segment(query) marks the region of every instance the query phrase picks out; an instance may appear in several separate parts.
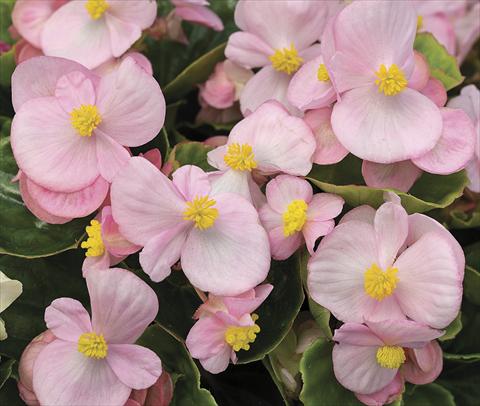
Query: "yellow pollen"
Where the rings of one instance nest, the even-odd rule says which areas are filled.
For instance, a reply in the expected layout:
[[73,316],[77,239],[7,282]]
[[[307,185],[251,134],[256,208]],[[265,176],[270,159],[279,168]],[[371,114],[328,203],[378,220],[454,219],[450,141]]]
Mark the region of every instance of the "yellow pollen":
[[273,68],[278,71],[286,73],[290,75],[296,72],[302,64],[303,60],[299,55],[293,43],[291,43],[291,47],[289,48],[276,49],[274,54],[269,57],[269,58],[272,63]]
[[307,217],[306,213],[308,208],[307,204],[304,200],[300,199],[295,199],[287,206],[287,210],[283,213],[282,217],[283,221],[283,231],[285,236],[289,236],[297,232],[301,231],[306,221]]
[[186,203],[187,207],[183,213],[183,219],[193,221],[195,224],[195,228],[199,228],[200,230],[204,230],[209,228],[213,226],[218,216],[218,210],[213,207],[217,202],[213,199],[209,199],[208,195],[200,198],[196,197],[193,200]]
[[[227,343],[232,347],[234,351],[238,351],[242,349],[246,351],[250,349],[250,343],[254,342],[256,338],[256,334],[260,333],[260,327],[255,323],[250,326],[229,326],[225,332],[224,336]],[[253,321],[256,321],[258,319],[258,315],[252,314]]]
[[101,224],[97,220],[93,220],[89,223],[92,225],[86,227],[86,231],[88,236],[88,240],[81,242],[81,248],[87,249],[86,256],[89,257],[95,257],[103,255],[105,251],[105,247],[103,243],[101,232]]
[[364,289],[367,294],[378,301],[382,301],[386,297],[390,296],[394,291],[399,280],[397,276],[398,269],[396,268],[388,267],[385,272],[374,263],[370,268],[365,271],[364,278]]
[[95,105],[81,105],[79,108],[73,109],[70,113],[70,119],[72,126],[77,132],[81,136],[86,136],[90,137],[94,129],[99,125],[102,120],[97,108]]
[[420,31],[423,27],[423,17],[424,16],[418,15],[417,20],[417,32]]
[[108,8],[109,8],[109,3],[105,0],[87,0],[86,4],[85,2],[85,7],[89,14],[92,19],[95,20],[100,19]]
[[327,70],[325,64],[321,63],[319,67],[317,73],[317,77],[319,81],[324,82],[329,81],[329,75]]
[[378,348],[376,355],[377,362],[381,367],[385,368],[396,369],[400,367],[406,360],[405,352],[402,347],[396,346],[383,346]]
[[374,83],[378,85],[379,91],[383,93],[388,96],[392,96],[397,94],[404,90],[408,83],[405,77],[404,73],[396,64],[392,64],[388,70],[384,64],[381,64],[379,70],[375,73],[378,78]]
[[254,158],[255,158],[251,145],[245,144],[232,143],[228,147],[227,152],[224,157],[224,162],[230,167],[235,170],[244,171],[251,171],[257,167],[257,164]]
[[79,352],[83,354],[88,357],[98,359],[102,359],[106,357],[108,352],[108,346],[102,334],[99,335],[93,332],[91,333],[83,333],[79,338],[77,347]]

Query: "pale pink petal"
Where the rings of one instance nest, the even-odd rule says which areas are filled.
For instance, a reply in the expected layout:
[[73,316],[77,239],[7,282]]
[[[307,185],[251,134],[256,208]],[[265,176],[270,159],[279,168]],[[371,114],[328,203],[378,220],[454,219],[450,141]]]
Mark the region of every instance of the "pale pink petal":
[[333,349],[332,358],[333,356],[333,368],[336,379],[346,388],[360,394],[369,394],[381,390],[391,382],[397,373],[398,369],[394,368],[384,368],[379,365],[376,360],[376,353],[379,347],[373,346],[359,346],[347,344],[336,344]]
[[408,317],[436,328],[446,327],[456,316],[459,310],[462,296],[462,285],[463,275],[459,275],[456,257],[450,243],[441,233],[429,232],[424,235],[402,253],[393,266],[398,269],[399,282],[394,293],[402,309]]
[[283,224],[282,213],[277,211],[273,210],[269,204],[264,204],[258,211],[261,222],[267,231],[270,231],[278,227],[282,227],[283,229]]
[[153,164],[157,169],[161,170],[162,168],[162,158],[160,150],[158,148],[154,148],[150,150],[144,153],[144,154],[140,153],[139,156],[143,157]]
[[156,316],[158,311],[158,300],[154,291],[144,282],[130,271],[118,268],[112,268],[106,271],[96,270],[89,270],[86,274],[86,280],[89,293],[92,312],[92,322],[93,330],[98,334],[103,334],[108,344],[127,344],[134,343]]
[[62,57],[68,59],[78,62],[90,69],[98,66],[113,56],[111,46],[110,34],[104,18],[96,20],[92,20],[85,7],[85,3],[78,1],[72,1],[59,8],[45,23],[41,38],[41,47],[46,55]]
[[159,132],[163,125],[165,117],[165,101],[161,90],[155,79],[144,71],[132,58],[126,58],[117,69],[102,78],[97,91],[97,105],[103,119],[98,128],[122,145],[132,147],[142,145],[153,139]]
[[216,31],[222,31],[224,27],[222,22],[220,18],[211,10],[204,6],[192,5],[184,7],[175,7],[175,14],[180,17],[184,20],[200,24],[205,26],[211,28]]
[[170,180],[153,165],[145,159],[140,157],[130,158],[129,164],[115,178],[112,184],[111,191],[112,211],[114,219],[119,226],[120,231],[129,241],[142,246],[163,230],[173,227],[183,220],[183,211],[186,207],[184,199],[172,184]]
[[378,188],[391,188],[406,192],[410,189],[423,172],[409,160],[386,164],[376,163],[364,160],[362,164],[362,174],[365,181],[368,186]]
[[312,186],[304,179],[295,176],[287,175],[278,175],[267,184],[266,189],[266,196],[269,206],[278,213],[283,214],[287,209],[293,200],[303,200],[308,205],[312,199],[313,193]]
[[360,221],[364,222],[373,226],[376,210],[370,206],[366,205],[361,205],[351,210],[344,215],[338,224],[342,224],[346,222],[354,220],[355,221]]
[[338,216],[342,211],[344,200],[339,196],[333,194],[327,193],[316,193],[313,197],[309,205],[307,212],[307,220],[320,221],[329,220],[334,218]]
[[142,29],[146,29],[152,25],[157,14],[157,6],[154,1],[144,0],[108,0],[110,7],[107,12],[121,20],[137,25]]
[[214,195],[220,193],[234,193],[253,203],[253,199],[250,190],[250,185],[251,173],[229,169],[225,171],[220,171],[210,172],[208,176],[212,186],[211,194]]
[[69,298],[61,298],[53,301],[45,310],[45,321],[48,329],[59,339],[75,343],[77,342],[80,335],[84,333],[91,332],[92,328],[89,315],[81,303],[77,300]]
[[480,11],[480,6],[477,2],[471,8],[464,17],[460,17],[454,21],[454,28],[457,41],[457,60],[461,63],[467,55],[477,39],[480,35],[480,25],[478,18]]
[[271,255],[274,259],[279,260],[284,260],[288,258],[302,245],[304,241],[303,236],[301,232],[297,232],[289,236],[285,236],[284,231],[283,225],[278,227],[268,230],[268,236],[270,245]]
[[199,361],[203,368],[209,372],[214,374],[222,372],[227,369],[230,359],[231,355],[234,351],[228,346],[224,346],[221,351],[214,355],[208,358],[200,359]]
[[[235,83],[228,77],[224,68],[225,61],[216,64],[214,71],[203,85],[200,85],[199,97],[209,105],[218,109],[225,109],[231,107],[235,101],[236,92]],[[230,62],[230,65],[241,69],[239,66]]]
[[246,32],[235,32],[229,37],[225,52],[225,56],[230,60],[248,69],[265,66],[270,64],[268,56],[273,55],[275,51],[266,43],[260,38],[253,34]]
[[337,137],[344,147],[360,158],[379,163],[390,163],[417,157],[424,154],[433,148],[441,136],[442,118],[439,109],[427,98],[414,90],[407,88],[395,96],[387,96],[379,92],[376,84],[351,90],[342,96],[342,100],[334,105],[332,116],[332,127]]
[[114,177],[127,165],[130,159],[130,154],[127,149],[112,138],[98,129],[94,130],[94,135],[96,138],[96,151],[98,162],[98,166],[100,173],[105,180],[112,182]]
[[249,314],[253,312],[264,302],[271,292],[273,290],[274,286],[270,284],[262,284],[264,285],[257,286],[254,290],[253,297],[242,297],[245,295],[241,295],[232,297],[223,297],[222,299],[230,314],[235,317],[240,317],[245,314]]
[[190,330],[185,341],[185,343],[192,357],[199,359],[209,358],[223,351],[224,349],[229,347],[225,340],[224,336],[225,332],[228,327],[223,320],[218,317],[215,314],[211,316],[202,318],[196,322]]
[[15,59],[17,66],[27,60],[36,57],[45,55],[40,49],[36,48],[26,41],[26,40],[22,39],[15,44],[14,53],[15,51]]
[[448,107],[465,111],[472,121],[476,124],[480,121],[480,90],[474,85],[469,85],[462,88],[459,96],[454,97],[448,101]]
[[184,165],[184,166],[175,171],[172,176],[172,180],[174,185],[182,194],[187,201],[191,201],[195,198],[206,196],[210,193],[211,188],[207,173],[198,167],[191,165]]
[[[216,146],[216,148],[208,152],[207,155],[208,163],[212,166],[220,170],[224,171],[229,169],[229,168],[224,161],[224,157],[227,152],[228,148],[228,145],[219,145],[221,146]],[[228,143],[228,138],[227,141]]]
[[[213,226],[206,230],[192,228],[182,251],[181,260],[184,273],[194,286],[204,291],[208,291],[218,295],[236,295],[254,287],[263,281],[267,275],[270,263],[269,247],[267,234],[259,222],[257,212],[251,204],[236,195],[224,193],[215,196],[216,206],[219,215]],[[239,268],[243,272],[238,272]]]
[[80,190],[66,193],[52,191],[41,186],[29,179],[26,179],[26,185],[29,195],[38,205],[42,209],[55,216],[66,218],[78,218],[87,216],[99,208],[107,196],[109,189],[109,183],[99,176],[93,183]]
[[404,391],[404,380],[401,373],[398,372],[393,380],[386,386],[382,389],[378,391],[368,395],[355,393],[355,395],[359,401],[368,406],[382,406],[385,404],[389,404],[393,402],[401,396]]
[[109,269],[111,265],[110,254],[106,250],[102,255],[98,256],[90,256],[85,258],[82,264],[82,273],[84,277],[87,271],[91,269],[101,270],[105,271]]
[[426,85],[420,92],[427,97],[439,107],[443,107],[447,101],[447,94],[445,89],[443,85],[439,80],[434,78],[430,78]]
[[151,350],[138,345],[130,344],[109,344],[108,349],[108,354],[106,361],[120,381],[130,388],[138,390],[143,389],[147,389],[155,383],[162,373],[162,367],[161,362],[157,355]]
[[443,128],[441,137],[433,149],[418,158],[413,159],[413,163],[425,171],[436,174],[447,175],[458,171],[464,168],[467,162],[473,157],[476,139],[475,129],[471,120],[465,112],[448,108],[442,108],[441,112],[443,119]]
[[303,235],[306,243],[307,248],[311,256],[314,252],[314,247],[317,239],[328,234],[332,231],[335,226],[335,222],[332,220],[322,220],[318,221],[312,220],[307,220],[302,230]]
[[34,365],[33,383],[34,391],[40,404],[55,406],[116,405],[123,405],[128,399],[131,389],[122,383],[104,360],[98,360],[85,356],[77,350],[77,343],[71,343],[56,339],[41,351]]
[[443,14],[439,13],[434,15],[429,15],[423,16],[422,21],[422,25],[421,32],[430,32],[437,39],[440,44],[444,46],[449,54],[455,55],[455,43],[456,41],[454,28],[452,23],[448,17]]
[[307,112],[304,117],[305,122],[309,125],[313,132],[316,140],[316,149],[313,158],[313,162],[321,165],[338,163],[339,162],[348,155],[348,152],[338,140],[333,131],[331,124],[331,108],[322,108],[324,109],[312,110]]
[[141,29],[137,25],[123,21],[110,13],[106,13],[105,20],[110,35],[112,54],[115,57],[119,57],[127,51],[133,43],[141,37]]
[[139,260],[143,270],[147,273],[154,282],[160,282],[170,275],[171,268],[175,263],[179,261],[182,249],[185,243],[187,236],[186,224],[179,224],[178,226],[164,230],[147,242],[140,254]]
[[377,210],[374,221],[374,226],[378,251],[379,266],[384,270],[391,266],[395,260],[399,251],[407,237],[408,231],[408,214],[402,206],[391,202],[385,203]]
[[12,123],[11,140],[12,148],[18,165],[30,179],[44,187],[54,190],[65,192],[73,192],[88,186],[94,182],[99,174],[95,149],[95,137],[80,136],[71,125],[69,117],[61,107],[57,100],[52,97],[44,97],[30,100],[22,105],[21,109],[17,112]]
[[91,105],[95,104],[95,91],[93,82],[88,76],[79,71],[73,71],[59,78],[56,85],[55,92],[55,96],[58,101],[66,113],[70,114],[72,110],[81,106],[82,105]]
[[334,333],[333,340],[341,344],[346,344],[358,346],[373,346],[378,347],[384,345],[384,343],[370,328],[363,324],[355,323],[344,323],[340,328],[335,330]]
[[408,87],[420,91],[427,85],[430,75],[430,71],[429,66],[424,55],[416,51],[414,53],[415,62],[415,66],[411,76],[408,81]]
[[436,340],[429,342],[426,346],[407,350],[407,362],[402,366],[401,371],[406,381],[419,385],[431,383],[440,375],[443,367],[443,362],[442,349]]
[[474,192],[479,193],[480,193],[480,160],[478,159],[474,159],[467,164],[466,169],[469,180],[469,183],[468,188]]
[[118,225],[114,220],[110,206],[107,206],[102,209],[101,229],[103,242],[109,253],[118,256],[129,255],[139,250],[142,248],[130,242],[120,233]]

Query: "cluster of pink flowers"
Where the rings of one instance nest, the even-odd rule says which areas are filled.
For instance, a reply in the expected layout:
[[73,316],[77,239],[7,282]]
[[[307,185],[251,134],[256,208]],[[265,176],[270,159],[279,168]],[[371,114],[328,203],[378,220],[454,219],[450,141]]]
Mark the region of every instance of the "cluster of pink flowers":
[[[335,194],[316,192],[305,178],[314,165],[336,164],[351,153],[363,160],[362,172],[367,185],[408,191],[423,171],[445,175],[467,168],[471,189],[480,193],[480,91],[471,85],[448,102],[443,84],[431,76],[426,59],[412,48],[417,31],[431,31],[448,50],[462,58],[478,33],[455,28],[471,17],[464,1],[446,9],[420,2],[379,1],[329,2],[303,1],[252,2],[239,0],[234,18],[241,31],[231,34],[225,52],[227,60],[218,64],[209,80],[200,87],[201,121],[231,121],[244,115],[222,142],[208,153],[208,162],[215,170],[209,173],[194,165],[184,165],[172,173],[156,148],[136,157],[129,148],[142,146],[154,139],[163,127],[166,113],[165,100],[148,60],[140,54],[126,52],[156,18],[157,3],[149,0],[17,1],[13,14],[15,28],[40,54],[19,64],[12,78],[14,115],[10,140],[19,171],[17,178],[24,203],[35,216],[48,223],[61,224],[96,213],[85,231],[83,272],[90,296],[92,318],[76,299],[57,298],[44,312],[47,330],[21,365],[20,394],[29,405],[140,405],[150,396],[170,400],[173,384],[155,352],[134,344],[158,313],[158,299],[153,290],[130,271],[112,267],[137,251],[141,267],[154,283],[165,280],[179,261],[185,276],[203,300],[185,342],[192,357],[211,373],[223,372],[242,350],[248,351],[262,331],[262,320],[255,312],[276,288],[266,281],[272,260],[286,260],[304,246],[309,255],[307,284],[310,297],[344,323],[334,334],[333,362],[336,379],[366,404],[385,404],[401,395],[405,382],[420,384],[433,382],[442,370],[442,352],[436,341],[460,310],[465,259],[460,245],[440,223],[423,214],[408,215],[393,192],[378,209],[363,205],[350,211],[335,225],[345,201]],[[221,31],[223,24],[203,0],[172,0],[175,15]]]

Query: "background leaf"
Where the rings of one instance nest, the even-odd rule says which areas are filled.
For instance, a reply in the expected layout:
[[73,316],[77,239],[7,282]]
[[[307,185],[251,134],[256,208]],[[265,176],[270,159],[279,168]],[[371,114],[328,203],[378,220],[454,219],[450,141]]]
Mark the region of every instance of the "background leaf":
[[445,388],[435,383],[425,385],[411,386],[407,388],[403,395],[403,405],[408,406],[456,406],[453,395]]

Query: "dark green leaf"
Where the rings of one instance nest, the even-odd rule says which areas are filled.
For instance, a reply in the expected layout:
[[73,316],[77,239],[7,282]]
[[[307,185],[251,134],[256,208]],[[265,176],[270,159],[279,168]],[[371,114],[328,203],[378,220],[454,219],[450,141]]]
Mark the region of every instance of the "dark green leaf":
[[405,406],[456,406],[453,395],[445,388],[435,383],[430,383],[432,384],[415,386],[410,390],[407,388],[403,395],[403,402]]
[[15,5],[15,0],[1,0],[0,3],[0,41],[10,44],[12,44],[14,41],[9,32],[8,29],[11,25],[12,21],[11,20],[11,13],[13,9],[14,3]]
[[195,165],[201,168],[206,171],[211,171],[215,169],[209,165],[207,159],[207,153],[213,148],[202,143],[198,142],[185,142],[176,145],[172,150],[169,156],[169,160],[173,165],[173,169],[175,170],[182,166],[187,165]]
[[[478,400],[480,399],[480,385],[477,383],[480,382],[480,369],[478,368],[478,364],[463,364],[447,361],[444,366],[443,372],[437,380],[436,382],[447,389],[454,395],[456,406],[472,406],[478,404]],[[443,406],[443,403],[437,403],[436,406]]]
[[10,378],[6,381],[4,385],[0,391],[0,405],[5,406],[25,406],[25,403],[20,399],[16,381]]
[[0,86],[6,87],[10,86],[11,78],[12,74],[15,69],[16,65],[15,58],[15,50],[13,46],[9,51],[2,54],[0,54]]
[[13,365],[16,363],[15,359],[8,359],[6,360],[2,360],[2,362],[0,365],[0,389],[1,389],[7,380],[12,374]]
[[467,299],[476,305],[480,306],[480,274],[477,270],[467,265],[465,269],[464,286],[464,294]]
[[461,312],[459,312],[459,313],[455,319],[450,324],[446,329],[445,333],[441,338],[440,336],[439,341],[446,341],[454,339],[457,335],[462,329]]

